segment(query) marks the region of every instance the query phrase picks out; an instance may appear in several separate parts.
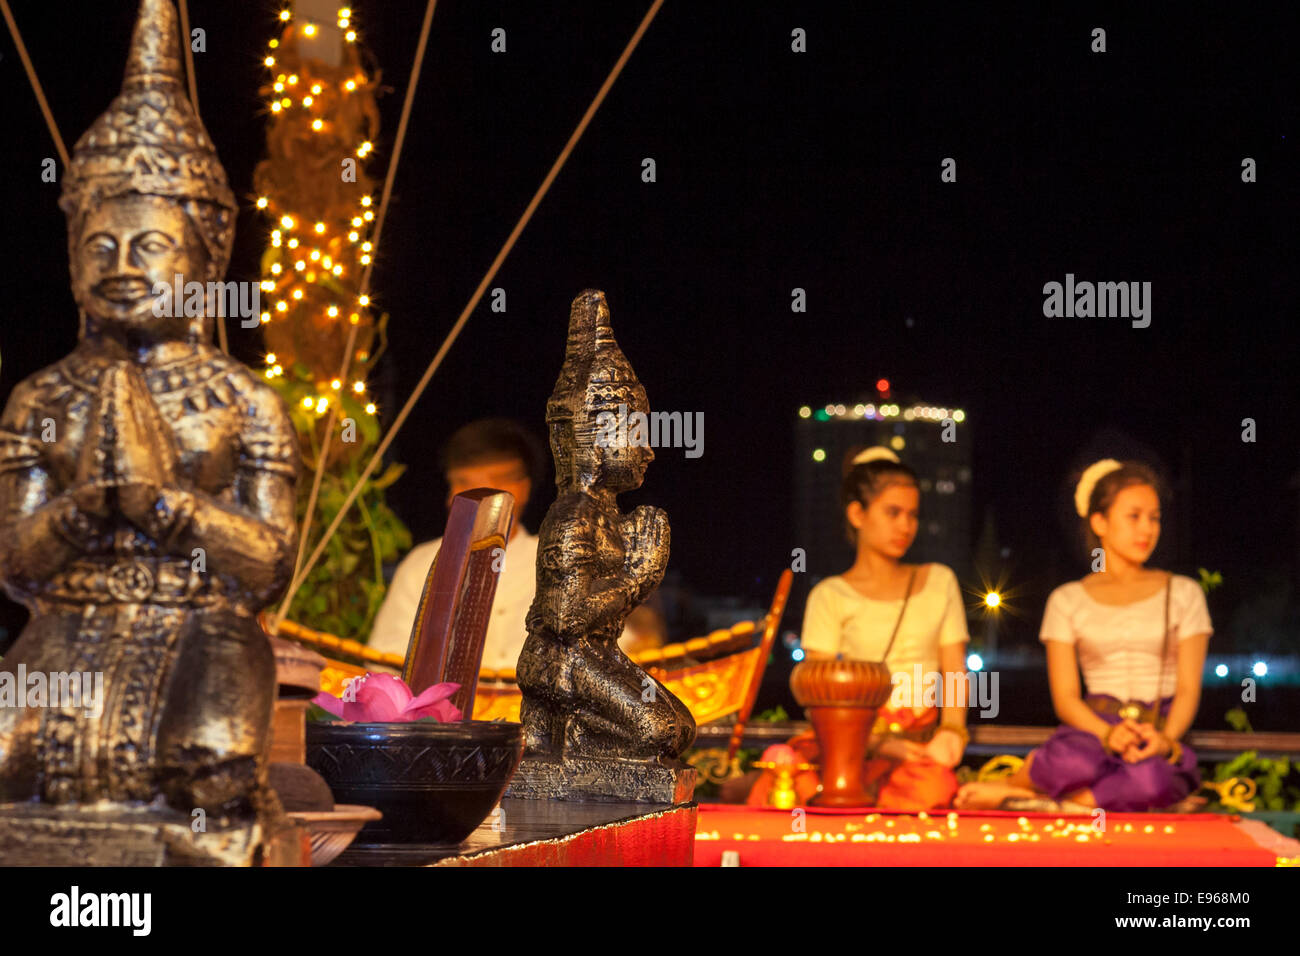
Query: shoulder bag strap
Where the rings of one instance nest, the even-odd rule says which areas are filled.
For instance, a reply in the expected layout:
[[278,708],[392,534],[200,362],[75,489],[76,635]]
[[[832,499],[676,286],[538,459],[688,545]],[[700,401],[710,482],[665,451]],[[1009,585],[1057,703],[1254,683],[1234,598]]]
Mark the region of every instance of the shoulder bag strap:
[[1155,699],[1153,703],[1156,709],[1156,718],[1155,725],[1158,730],[1163,730],[1165,718],[1160,711],[1163,694],[1163,679],[1168,651],[1170,602],[1173,574],[1170,573],[1166,587],[1164,607],[1164,629],[1161,652],[1160,666]]
[[882,664],[886,659],[890,651],[891,651],[901,624],[911,593],[914,581],[917,573],[918,567],[914,567],[909,579],[902,607],[885,651],[881,659]]

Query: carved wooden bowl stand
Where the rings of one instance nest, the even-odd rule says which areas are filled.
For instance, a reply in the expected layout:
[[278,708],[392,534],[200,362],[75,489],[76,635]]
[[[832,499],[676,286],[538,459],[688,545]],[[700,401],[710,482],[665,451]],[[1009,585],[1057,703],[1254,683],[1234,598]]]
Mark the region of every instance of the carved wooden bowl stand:
[[815,806],[836,807],[867,806],[872,801],[862,784],[862,771],[872,725],[878,709],[888,700],[892,691],[891,672],[883,663],[849,660],[804,660],[791,673],[790,684],[795,699],[805,710],[816,734],[821,751],[821,789],[809,802]]

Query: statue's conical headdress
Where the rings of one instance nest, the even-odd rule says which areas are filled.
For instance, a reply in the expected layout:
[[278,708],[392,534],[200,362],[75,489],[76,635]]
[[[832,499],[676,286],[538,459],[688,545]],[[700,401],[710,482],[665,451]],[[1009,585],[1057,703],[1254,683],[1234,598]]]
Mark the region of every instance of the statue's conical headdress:
[[561,485],[573,478],[574,449],[594,447],[600,412],[617,413],[621,404],[629,411],[648,412],[645,391],[613,336],[609,311],[603,292],[585,289],[572,303],[564,364],[547,406],[546,416],[556,468],[556,481]]
[[214,148],[183,89],[176,13],[171,0],[141,0],[121,92],[110,106],[78,140],[65,176],[60,206],[75,223],[91,204],[128,193],[174,198],[188,205],[220,279],[229,258],[237,204]]

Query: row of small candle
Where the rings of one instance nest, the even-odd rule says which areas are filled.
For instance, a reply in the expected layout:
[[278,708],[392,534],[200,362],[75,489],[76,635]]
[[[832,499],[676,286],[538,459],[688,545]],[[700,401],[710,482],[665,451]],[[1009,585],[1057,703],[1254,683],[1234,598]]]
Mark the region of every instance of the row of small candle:
[[[833,843],[885,842],[890,843],[920,843],[926,840],[944,840],[959,836],[960,816],[954,812],[947,813],[943,828],[935,828],[939,821],[924,811],[915,816],[905,815],[885,817],[881,814],[867,814],[858,823],[847,819],[841,832],[812,831],[806,832],[797,829],[781,837],[783,842]],[[1081,823],[1068,822],[1062,817],[1035,827],[1028,817],[1021,816],[1015,820],[1018,831],[1004,834],[1001,839],[1008,843],[1027,842],[1040,842],[1045,834],[1051,839],[1071,839],[1083,843],[1102,841],[1105,845],[1111,842],[1106,830],[1091,822]],[[899,833],[863,832],[867,826],[881,822],[886,829],[898,829],[900,823],[913,825],[911,831]],[[978,826],[983,842],[996,842],[999,838],[992,823],[984,822]],[[1133,823],[1128,821],[1114,824],[1109,832],[1120,833],[1139,832]],[[696,839],[702,841],[719,841],[723,839],[719,830],[697,832]],[[761,840],[759,834],[734,832],[731,840],[752,842]],[[1159,830],[1155,824],[1142,824],[1139,831],[1145,834],[1155,834]],[[1173,834],[1176,828],[1171,824],[1165,824],[1158,832]],[[921,832],[920,825],[928,828]]]

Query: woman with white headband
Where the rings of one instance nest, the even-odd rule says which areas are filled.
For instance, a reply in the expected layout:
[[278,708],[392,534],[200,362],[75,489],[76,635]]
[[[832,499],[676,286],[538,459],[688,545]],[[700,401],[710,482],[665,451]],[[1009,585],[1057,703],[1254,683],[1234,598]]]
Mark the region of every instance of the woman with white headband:
[[[808,659],[842,657],[886,663],[895,676],[895,694],[877,716],[861,778],[876,807],[914,811],[949,805],[958,787],[954,771],[969,740],[965,725],[965,701],[941,699],[942,673],[965,674],[965,648],[968,641],[964,602],[954,573],[942,564],[912,565],[901,562],[917,533],[920,494],[916,474],[886,448],[876,446],[849,460],[841,491],[847,533],[856,550],[856,561],[845,573],[822,580],[810,593],[803,622],[802,647]],[[806,801],[820,785],[816,773],[799,774],[794,783],[799,800]],[[790,741],[808,760],[816,760],[816,739],[811,732]],[[762,804],[771,785],[770,771],[758,780],[746,802]],[[932,689],[913,686],[918,669]]]
[[[1017,809],[1100,808],[1113,811],[1138,811],[1170,807],[1189,808],[1200,782],[1195,754],[1179,741],[1194,721],[1200,698],[1202,671],[1212,628],[1202,588],[1193,579],[1144,566],[1159,539],[1161,516],[1160,482],[1152,470],[1141,463],[1105,459],[1086,469],[1076,489],[1075,504],[1093,555],[1094,574],[1059,587],[1049,596],[1040,636],[1046,646],[1052,701],[1063,726],[1010,777],[998,783],[973,783],[962,787],[955,804],[960,807]],[[1086,696],[1080,692],[1078,670],[1082,669]]]

